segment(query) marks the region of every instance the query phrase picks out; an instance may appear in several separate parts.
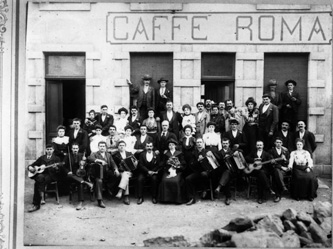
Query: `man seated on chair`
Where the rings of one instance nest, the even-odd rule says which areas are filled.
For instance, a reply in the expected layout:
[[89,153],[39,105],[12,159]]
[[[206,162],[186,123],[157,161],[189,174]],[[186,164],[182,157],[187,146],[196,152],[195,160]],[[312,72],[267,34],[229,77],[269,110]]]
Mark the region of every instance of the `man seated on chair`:
[[116,174],[118,178],[117,182],[119,182],[118,188],[119,188],[116,198],[121,199],[122,199],[123,195],[124,197],[123,203],[127,205],[131,204],[130,203],[129,196],[129,180],[132,176],[132,172],[127,169],[124,165],[124,159],[134,155],[132,153],[125,150],[126,148],[126,143],[123,139],[118,142],[118,150],[114,155],[113,157],[115,162],[117,166]]
[[102,190],[103,192],[103,182],[109,190],[111,185],[114,180],[115,176],[119,176],[118,168],[113,159],[110,153],[107,153],[106,149],[106,142],[100,141],[98,145],[99,151],[91,154],[88,158],[88,162],[90,162],[91,172],[91,177],[95,179],[95,192],[99,207],[104,208],[106,207],[103,201]]
[[207,156],[212,154],[212,153],[204,148],[204,142],[202,138],[198,137],[196,140],[196,147],[193,152],[193,160],[190,162],[192,174],[188,175],[185,179],[187,194],[189,201],[185,204],[187,205],[191,205],[195,203],[196,201],[196,186],[198,186],[198,184],[202,184],[208,181],[209,177],[209,173],[201,166],[200,161],[204,159]]
[[153,143],[151,142],[147,142],[146,145],[146,150],[142,153],[140,155],[138,165],[137,189],[137,193],[138,199],[137,204],[140,205],[144,201],[143,196],[143,192],[144,184],[146,179],[149,178],[151,179],[151,185],[152,203],[156,205],[157,202],[159,171],[163,167],[160,167],[160,157],[153,150]]
[[76,210],[81,210],[83,206],[84,197],[83,192],[83,184],[86,184],[90,189],[92,192],[93,184],[89,182],[84,180],[83,178],[86,174],[85,163],[86,165],[86,157],[81,153],[79,153],[79,146],[77,143],[73,143],[71,147],[71,153],[66,155],[66,156],[64,160],[65,164],[65,168],[64,169],[66,173],[70,186],[70,188],[73,183],[78,189],[78,199],[79,203],[76,208]]
[[44,196],[44,192],[47,185],[57,180],[60,172],[58,167],[62,165],[59,158],[53,154],[54,149],[52,144],[46,144],[46,154],[38,158],[35,162],[28,166],[29,177],[35,180],[34,188],[33,203],[32,207],[28,209],[28,212],[33,212],[39,210],[41,205],[45,204]]
[[274,201],[274,202],[278,202],[282,199],[281,198],[282,193],[289,191],[288,190],[285,185],[284,180],[284,176],[289,175],[290,175],[290,170],[288,173],[288,166],[290,155],[288,149],[282,146],[283,142],[282,138],[278,137],[276,137],[274,142],[275,146],[269,152],[273,158],[278,159],[279,159],[272,163],[273,164],[272,173],[271,171],[272,178],[272,182],[276,195]]
[[[219,175],[219,180],[217,188],[215,189],[215,193],[217,196],[221,189],[222,189],[225,195],[225,203],[226,205],[230,205],[231,192],[230,191],[230,183],[233,178],[237,177],[237,175],[241,173],[238,169],[233,160],[229,160],[229,159],[235,152],[235,150],[231,150],[230,147],[230,142],[229,138],[222,138],[222,149],[218,152],[216,153],[216,157],[219,162],[220,166],[218,171]],[[242,153],[240,150],[238,153]]]
[[256,143],[256,150],[254,150],[245,157],[246,162],[250,164],[248,169],[254,169],[249,171],[250,176],[252,176],[256,178],[257,184],[257,188],[258,196],[257,203],[262,204],[264,200],[264,192],[267,191],[272,195],[276,194],[275,193],[272,189],[270,185],[269,175],[270,175],[272,165],[270,164],[265,165],[261,165],[262,167],[255,166],[262,163],[267,162],[272,159],[272,156],[267,152],[262,149],[264,149],[264,145],[263,141],[258,140]]

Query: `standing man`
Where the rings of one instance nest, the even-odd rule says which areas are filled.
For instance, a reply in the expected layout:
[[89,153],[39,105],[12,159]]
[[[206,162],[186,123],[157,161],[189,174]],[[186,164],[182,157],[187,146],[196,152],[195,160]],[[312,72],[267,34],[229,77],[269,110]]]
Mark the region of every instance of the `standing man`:
[[96,119],[98,123],[102,126],[102,134],[103,136],[107,136],[108,134],[109,127],[113,124],[114,120],[114,119],[113,115],[109,114],[108,113],[108,106],[106,105],[102,105],[101,108],[101,113],[97,115]]
[[[34,189],[33,202],[33,206],[27,212],[33,212],[39,210],[41,204],[45,204],[44,195],[45,187],[52,182],[58,180],[59,170],[59,166],[61,165],[59,157],[55,156],[53,152],[54,152],[54,148],[53,148],[52,144],[46,144],[46,154],[38,158],[35,162],[28,166],[28,170],[31,174],[35,174],[31,178],[35,180]],[[41,167],[41,169],[45,169],[41,173],[37,173],[38,167]],[[47,168],[45,167],[50,166]]]
[[295,137],[294,133],[290,131],[290,126],[288,121],[282,121],[281,125],[281,129],[278,130],[274,135],[275,138],[278,137],[281,139],[282,139],[282,146],[288,149],[289,153],[293,151],[295,147]]
[[141,125],[140,130],[140,135],[135,138],[137,138],[136,142],[134,146],[135,151],[136,149],[135,156],[138,160],[140,155],[145,149],[147,143],[153,143],[153,138],[148,135],[147,134],[147,126],[145,125]]
[[106,142],[102,141],[98,143],[99,151],[93,153],[88,157],[88,161],[94,165],[91,165],[92,169],[92,176],[95,180],[95,192],[99,207],[104,208],[106,207],[103,201],[102,190],[103,192],[103,184],[106,184],[108,189],[110,190],[113,182],[117,176],[118,178],[120,174],[118,168],[113,159],[111,154],[107,153],[106,149]]
[[166,104],[166,111],[161,114],[161,116],[160,120],[162,121],[167,120],[169,123],[169,131],[172,132],[177,136],[177,141],[179,138],[179,133],[182,129],[182,118],[180,114],[180,113],[173,111],[173,102],[170,100],[168,100]]
[[219,114],[219,110],[217,105],[215,103],[212,107],[210,117],[210,122],[212,122],[216,123],[215,132],[217,133],[224,134],[225,130],[225,119],[223,115]]
[[143,82],[143,86],[134,86],[131,82],[127,80],[127,84],[128,83],[130,88],[130,92],[134,94],[137,94],[137,105],[139,110],[140,118],[143,120],[147,118],[148,116],[148,108],[152,108],[155,109],[155,92],[154,88],[150,86],[151,81],[152,77],[148,74],[147,74],[142,77]]
[[156,139],[156,148],[155,153],[160,155],[161,160],[162,158],[162,157],[167,150],[169,149],[167,141],[171,139],[177,140],[177,138],[175,134],[171,132],[169,132],[169,121],[165,120],[164,120],[161,125],[162,127],[162,132],[157,134]]
[[279,106],[280,102],[280,96],[276,91],[277,84],[277,80],[275,79],[270,79],[268,83],[268,94],[270,95],[271,99],[271,103],[277,106]]
[[204,109],[204,103],[202,102],[198,102],[196,106],[198,110],[199,111],[195,114],[196,130],[196,137],[202,137],[206,130],[207,125],[210,120],[210,116]]
[[298,120],[298,109],[301,103],[301,101],[299,93],[294,90],[294,88],[297,84],[296,81],[290,79],[285,82],[285,84],[288,89],[286,92],[282,92],[281,95],[281,104],[280,102],[281,108],[281,119],[287,120],[290,124],[290,131],[295,132],[296,125]]
[[263,98],[263,102],[259,107],[259,119],[258,134],[259,140],[263,141],[263,142],[269,150],[272,146],[272,140],[274,132],[276,131],[279,120],[279,112],[277,107],[271,103],[271,98],[269,94],[264,94],[262,98]]
[[157,81],[159,85],[160,83],[160,88],[156,90],[156,115],[158,116],[162,113],[160,112],[166,111],[166,104],[167,100],[171,100],[172,102],[172,95],[171,91],[166,88],[166,86],[168,82],[168,80],[163,78],[161,78]]
[[316,142],[315,141],[315,137],[313,133],[305,129],[306,126],[304,121],[299,121],[297,124],[298,130],[295,134],[295,139],[299,138],[304,140],[304,145],[303,149],[309,151],[309,152],[312,158],[313,157],[313,153],[315,150],[317,146]]
[[119,141],[119,137],[116,133],[116,127],[113,125],[112,124],[109,128],[109,136],[106,137],[106,140],[107,152],[111,153],[111,155],[115,154],[115,153],[118,149],[118,147],[117,142]]
[[81,120],[77,118],[74,118],[73,121],[73,125],[72,125],[74,128],[70,130],[68,136],[69,136],[69,140],[70,148],[72,144],[75,143],[79,144],[79,152],[83,153],[83,152],[87,150],[88,144],[88,136],[87,132],[80,127],[81,123]]
[[247,143],[245,134],[240,131],[237,127],[239,123],[237,119],[231,118],[233,119],[229,119],[229,122],[231,129],[224,134],[224,137],[228,139],[228,142],[230,142],[230,147],[234,150],[240,149],[245,150],[247,149],[246,146]]
[[147,178],[151,178],[151,187],[152,203],[155,204],[157,203],[158,185],[158,178],[159,172],[162,167],[160,167],[160,157],[153,150],[153,143],[149,142],[147,143],[146,144],[146,150],[142,153],[140,154],[138,166],[137,189],[137,195],[138,199],[137,204],[140,205],[144,201],[143,196],[143,194],[144,184]]
[[130,107],[130,114],[128,118],[128,125],[132,127],[133,129],[133,135],[139,135],[140,133],[140,127],[143,120],[139,117],[138,110],[137,106],[134,106],[134,105]]
[[226,113],[225,106],[226,108],[225,102],[221,101],[221,103],[220,101],[218,106],[219,110],[219,114],[224,116],[222,117],[225,117]]

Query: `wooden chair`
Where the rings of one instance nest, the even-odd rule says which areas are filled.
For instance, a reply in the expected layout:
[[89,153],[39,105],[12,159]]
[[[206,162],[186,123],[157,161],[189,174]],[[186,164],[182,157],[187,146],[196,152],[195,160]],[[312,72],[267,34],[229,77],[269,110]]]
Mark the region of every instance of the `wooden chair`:
[[55,195],[56,201],[58,205],[60,201],[59,197],[58,184],[58,182],[56,181],[55,181],[51,182],[52,183],[46,185],[44,193],[44,201],[46,198],[46,193],[54,193]]

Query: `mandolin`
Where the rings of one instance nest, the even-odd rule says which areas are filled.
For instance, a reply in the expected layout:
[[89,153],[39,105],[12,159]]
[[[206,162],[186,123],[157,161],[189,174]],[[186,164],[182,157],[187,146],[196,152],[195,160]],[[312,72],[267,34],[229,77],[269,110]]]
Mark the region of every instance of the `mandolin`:
[[62,162],[58,162],[60,163],[56,163],[49,165],[45,166],[45,165],[38,166],[34,166],[35,170],[35,172],[31,173],[33,172],[28,171],[28,176],[29,178],[33,178],[34,176],[43,172],[44,172],[44,170],[51,167],[55,167],[64,165],[64,163]]
[[244,172],[247,174],[249,174],[254,170],[259,170],[263,167],[261,166],[267,164],[274,162],[275,161],[280,161],[286,159],[283,157],[278,158],[273,159],[263,162],[258,162],[258,161],[251,164],[248,164],[247,167],[244,168]]

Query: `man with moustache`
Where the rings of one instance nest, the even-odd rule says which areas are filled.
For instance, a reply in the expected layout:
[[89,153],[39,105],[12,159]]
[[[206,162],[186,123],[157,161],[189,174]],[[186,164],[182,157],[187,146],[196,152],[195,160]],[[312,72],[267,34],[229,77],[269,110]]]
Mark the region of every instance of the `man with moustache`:
[[313,156],[313,154],[317,146],[316,142],[315,141],[315,137],[313,133],[305,129],[306,126],[304,121],[298,121],[297,125],[298,129],[298,130],[295,134],[295,139],[299,138],[304,140],[304,145],[303,149],[309,151],[309,152],[312,158]]
[[290,131],[290,126],[288,121],[282,121],[281,125],[281,129],[278,130],[274,135],[274,142],[276,137],[278,137],[282,139],[282,146],[288,149],[289,152],[293,151],[295,147],[295,137],[294,139],[295,134],[294,133]]
[[102,127],[102,134],[103,136],[107,136],[108,135],[108,131],[110,126],[113,125],[114,119],[113,115],[109,114],[108,113],[108,106],[106,105],[102,105],[101,108],[101,113],[96,116],[96,119],[99,125],[100,124]]
[[73,121],[72,125],[73,127],[69,132],[68,137],[69,135],[69,142],[70,146],[74,143],[80,144],[79,145],[79,152],[82,153],[86,151],[88,146],[88,136],[87,132],[80,127],[81,124],[81,120],[78,118],[74,118]]

